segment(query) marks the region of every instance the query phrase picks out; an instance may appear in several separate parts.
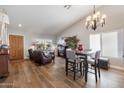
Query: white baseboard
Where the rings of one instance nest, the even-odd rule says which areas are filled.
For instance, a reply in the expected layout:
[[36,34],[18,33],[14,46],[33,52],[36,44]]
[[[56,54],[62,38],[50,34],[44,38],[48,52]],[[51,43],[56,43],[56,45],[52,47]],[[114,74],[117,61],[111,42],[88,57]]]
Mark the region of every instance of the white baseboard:
[[110,68],[118,70],[124,71],[124,68],[118,66],[112,65],[110,65]]

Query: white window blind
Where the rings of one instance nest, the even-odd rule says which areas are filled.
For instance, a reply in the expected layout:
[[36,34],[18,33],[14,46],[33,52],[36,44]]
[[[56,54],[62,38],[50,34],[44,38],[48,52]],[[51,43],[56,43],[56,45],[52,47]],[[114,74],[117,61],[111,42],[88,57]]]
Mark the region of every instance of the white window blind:
[[100,38],[100,34],[92,34],[94,35],[90,35],[90,50],[91,48],[93,52],[98,51],[96,50],[101,50]]
[[116,32],[111,32],[109,33],[103,33],[102,36],[102,55],[105,56],[114,57],[118,57],[118,33]]
[[101,50],[101,54],[102,56],[113,57],[122,57],[124,54],[124,35],[123,30],[118,30],[110,32],[109,32],[98,34],[91,34],[90,37],[90,47],[94,52],[98,50]]

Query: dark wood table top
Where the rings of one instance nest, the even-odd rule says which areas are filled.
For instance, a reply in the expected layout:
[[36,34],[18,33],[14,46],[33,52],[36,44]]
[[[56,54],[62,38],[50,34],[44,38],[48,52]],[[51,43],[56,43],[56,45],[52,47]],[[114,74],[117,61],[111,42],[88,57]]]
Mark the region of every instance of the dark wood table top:
[[90,55],[94,53],[90,50],[85,50],[83,51],[76,51],[76,54],[79,55]]

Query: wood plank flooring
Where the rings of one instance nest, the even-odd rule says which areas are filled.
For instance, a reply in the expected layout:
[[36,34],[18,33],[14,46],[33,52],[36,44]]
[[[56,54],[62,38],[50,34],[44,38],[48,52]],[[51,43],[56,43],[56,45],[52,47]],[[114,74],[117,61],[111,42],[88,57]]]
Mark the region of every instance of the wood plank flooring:
[[0,87],[15,88],[94,88],[98,87],[107,88],[112,87],[110,88],[122,87],[120,88],[124,87],[124,72],[122,71],[115,70],[113,69],[109,69],[108,71],[104,70],[101,71],[101,80],[100,78],[96,84],[95,80],[95,76],[93,74],[89,74],[88,77],[88,81],[86,84],[83,77],[82,77],[77,76],[77,78],[74,82],[72,74],[69,74],[68,78],[65,74],[65,60],[62,58],[56,57],[55,62],[56,63],[51,63],[46,65],[38,66],[29,60],[25,61],[10,62],[10,65],[9,69],[10,73],[8,77],[3,79],[0,79]]

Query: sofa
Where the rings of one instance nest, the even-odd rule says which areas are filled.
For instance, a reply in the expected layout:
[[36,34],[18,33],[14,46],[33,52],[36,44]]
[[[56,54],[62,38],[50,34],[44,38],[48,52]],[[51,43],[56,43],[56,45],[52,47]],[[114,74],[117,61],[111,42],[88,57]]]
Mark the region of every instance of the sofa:
[[32,60],[33,60],[33,49],[30,49],[28,50],[29,54],[29,59]]
[[39,50],[34,50],[34,51],[31,49],[28,50],[29,54],[29,58],[32,60],[36,63],[41,64],[46,64],[52,62],[52,56],[50,55],[45,55],[43,51]]

